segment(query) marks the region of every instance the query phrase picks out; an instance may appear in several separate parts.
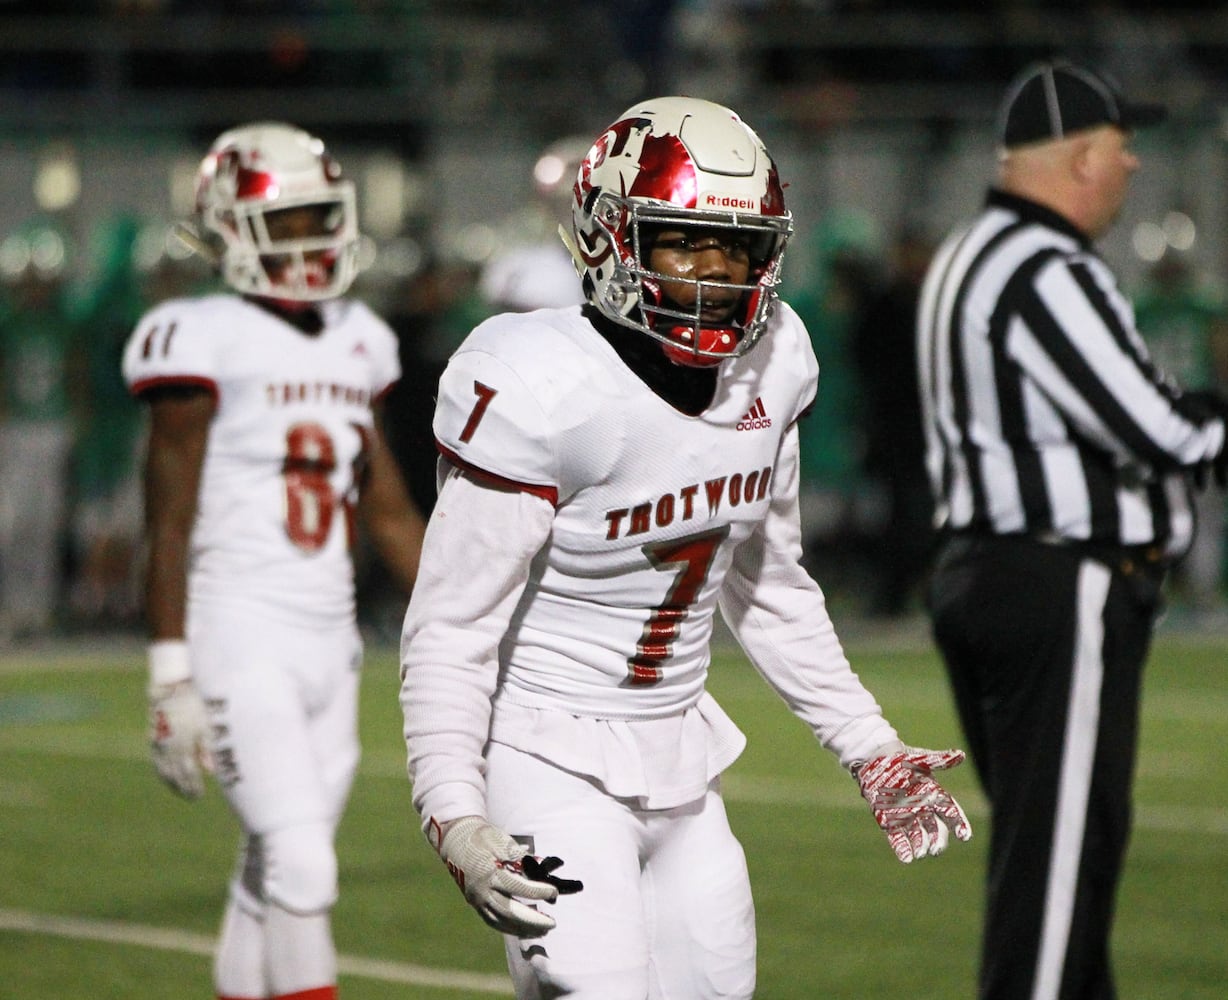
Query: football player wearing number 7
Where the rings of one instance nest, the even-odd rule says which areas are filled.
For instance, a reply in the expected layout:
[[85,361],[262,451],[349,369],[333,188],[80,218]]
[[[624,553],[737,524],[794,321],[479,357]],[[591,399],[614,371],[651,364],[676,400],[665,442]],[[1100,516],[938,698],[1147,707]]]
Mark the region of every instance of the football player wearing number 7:
[[799,564],[797,422],[816,396],[817,366],[804,325],[775,292],[791,225],[776,168],[756,134],[726,107],[677,96],[634,105],[598,137],[577,173],[571,244],[587,300],[584,306],[496,316],[475,329],[452,357],[440,383],[434,427],[441,454],[441,483],[402,637],[402,699],[413,799],[429,839],[482,919],[502,933],[518,997],[611,1000],[750,998],[755,987],[755,928],[747,865],[721,803],[720,776],[744,748],[744,736],[704,688],[717,608],[757,669],[856,780],[900,861],[909,862],[971,835],[967,818],[932,773],[962,761],[962,750],[921,751],[905,746],[845,659],[819,588]]
[[357,698],[362,651],[355,615],[353,544],[360,525],[406,593],[413,586],[423,527],[381,433],[380,399],[400,376],[395,337],[362,303],[341,298],[354,278],[357,241],[354,192],[317,138],[287,124],[258,122],[226,132],[213,144],[198,173],[195,245],[215,261],[232,292],[164,302],[142,318],[125,349],[124,374],[132,392],[148,402],[151,416],[145,477],[148,556],[149,696],[154,763],[172,789],[191,799],[203,794],[203,772],[211,770],[242,828],[241,842],[214,964],[214,986],[220,1000],[330,1000],[336,996],[336,960],[329,915],[338,890],[334,837],[358,761]]

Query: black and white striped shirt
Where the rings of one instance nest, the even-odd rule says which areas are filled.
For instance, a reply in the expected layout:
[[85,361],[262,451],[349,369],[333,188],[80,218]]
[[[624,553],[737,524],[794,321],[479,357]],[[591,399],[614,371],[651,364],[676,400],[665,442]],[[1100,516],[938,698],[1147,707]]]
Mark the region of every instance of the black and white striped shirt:
[[1224,443],[1225,423],[1202,413],[1153,366],[1134,324],[1133,309],[1088,240],[1059,215],[1033,202],[992,189],[983,212],[971,224],[953,233],[938,250],[923,288],[918,313],[918,362],[929,477],[937,504],[935,518],[938,528],[1000,534],[1023,534],[1113,545],[1159,544],[1172,556],[1186,550],[1194,530],[1187,471],[1216,455]]

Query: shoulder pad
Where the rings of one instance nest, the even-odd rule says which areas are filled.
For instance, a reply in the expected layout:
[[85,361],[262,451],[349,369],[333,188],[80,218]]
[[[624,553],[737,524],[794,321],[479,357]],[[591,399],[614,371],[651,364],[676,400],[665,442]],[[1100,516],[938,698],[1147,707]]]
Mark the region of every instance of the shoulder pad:
[[218,373],[218,359],[225,354],[226,333],[235,319],[227,315],[226,298],[211,297],[202,300],[178,299],[162,303],[145,314],[137,324],[125,348],[123,360],[123,375],[131,391],[138,394],[145,389],[161,384],[196,384],[211,388],[215,387]]
[[432,430],[443,453],[460,464],[518,487],[529,488],[557,501],[557,478],[548,422],[539,401],[519,373],[501,358],[481,350],[461,350],[451,359],[441,379]]

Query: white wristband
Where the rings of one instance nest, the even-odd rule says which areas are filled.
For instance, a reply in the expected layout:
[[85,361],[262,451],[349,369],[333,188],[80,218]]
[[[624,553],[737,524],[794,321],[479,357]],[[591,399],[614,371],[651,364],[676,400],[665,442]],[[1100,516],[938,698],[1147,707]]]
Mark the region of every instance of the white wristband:
[[187,643],[183,640],[160,640],[148,644],[147,651],[150,685],[171,685],[191,678],[190,664]]

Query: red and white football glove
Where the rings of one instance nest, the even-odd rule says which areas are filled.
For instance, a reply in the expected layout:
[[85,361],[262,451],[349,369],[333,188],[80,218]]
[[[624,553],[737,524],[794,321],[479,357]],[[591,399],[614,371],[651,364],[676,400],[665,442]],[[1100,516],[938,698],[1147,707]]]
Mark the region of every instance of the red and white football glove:
[[917,858],[940,854],[947,845],[950,833],[963,842],[971,839],[971,827],[966,815],[953,796],[932,778],[933,771],[949,769],[963,762],[965,753],[957,749],[937,751],[902,746],[877,755],[853,768],[853,772],[878,824],[884,831],[899,860],[907,864]]
[[551,873],[563,864],[556,856],[540,859],[528,854],[527,848],[479,816],[467,816],[442,825],[431,819],[427,837],[439,853],[469,903],[489,926],[503,933],[524,938],[540,937],[556,926],[555,920],[535,907],[516,898],[554,902],[559,895],[579,892],[583,887],[581,882],[557,877]]
[[186,798],[197,799],[204,793],[204,773],[213,771],[212,756],[208,747],[209,728],[205,706],[191,679],[186,644],[176,639],[151,643],[148,651],[150,676],[147,693],[149,705],[149,736],[153,761],[159,776],[176,792]]

